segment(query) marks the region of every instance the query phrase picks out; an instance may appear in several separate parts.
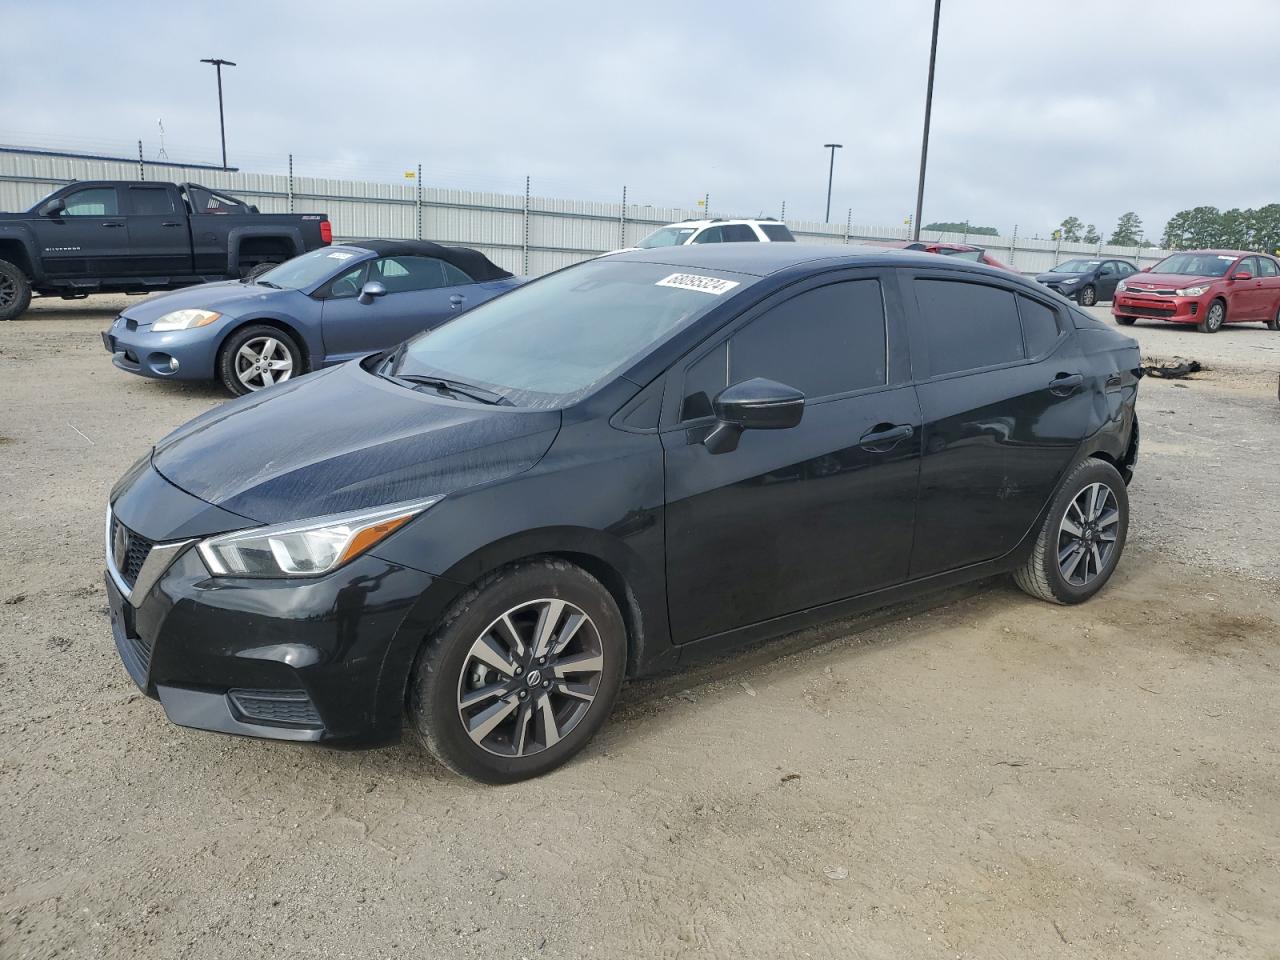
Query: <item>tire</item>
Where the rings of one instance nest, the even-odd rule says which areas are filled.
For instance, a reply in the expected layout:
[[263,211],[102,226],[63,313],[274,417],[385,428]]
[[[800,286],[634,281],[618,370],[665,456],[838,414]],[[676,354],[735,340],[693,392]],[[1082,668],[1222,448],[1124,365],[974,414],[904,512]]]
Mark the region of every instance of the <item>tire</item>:
[[[1074,467],[1059,490],[1044,520],[1030,555],[1013,575],[1015,583],[1030,596],[1057,604],[1077,604],[1089,599],[1106,584],[1118,563],[1126,542],[1129,508],[1126,486],[1119,472],[1108,462],[1089,458]],[[1087,517],[1091,496],[1100,498],[1094,518]],[[1077,538],[1067,525],[1068,521],[1085,536]]]
[[1097,304],[1097,297],[1096,288],[1092,285],[1087,285],[1079,291],[1077,295],[1077,303],[1082,306],[1092,306]]
[[[615,601],[599,581],[578,567],[560,559],[526,560],[491,574],[459,597],[419,654],[410,682],[409,713],[411,726],[427,752],[456,773],[486,783],[508,783],[542,775],[563,764],[583,748],[605,722],[613,706],[623,678],[627,650],[626,629]],[[536,640],[538,624],[555,612],[544,664],[537,659]],[[503,620],[511,624],[523,641],[523,652],[510,639]],[[554,721],[548,726],[547,709]],[[560,672],[570,663],[575,669]]]
[[1267,329],[1274,331],[1280,331],[1280,306],[1278,306],[1275,314],[1267,323]]
[[[220,350],[216,367],[219,378],[228,391],[237,396],[257,391],[278,382],[283,382],[305,372],[303,353],[293,337],[278,328],[265,325],[250,325],[236,330],[224,343]],[[240,356],[246,349],[260,359],[256,365],[248,355]]]
[[248,281],[253,281],[258,277],[275,268],[278,264],[274,262],[260,262],[246,271],[241,271],[242,278]]
[[31,287],[30,282],[22,270],[8,261],[0,260],[0,322],[15,319],[24,313],[30,304],[31,296]]
[[1197,325],[1197,329],[1203,333],[1215,333],[1219,331],[1225,321],[1226,309],[1225,303],[1221,299],[1216,299],[1211,302],[1208,309]]
[[1123,315],[1115,315],[1115,319],[1118,324],[1124,326],[1132,326],[1136,321],[1136,317]]

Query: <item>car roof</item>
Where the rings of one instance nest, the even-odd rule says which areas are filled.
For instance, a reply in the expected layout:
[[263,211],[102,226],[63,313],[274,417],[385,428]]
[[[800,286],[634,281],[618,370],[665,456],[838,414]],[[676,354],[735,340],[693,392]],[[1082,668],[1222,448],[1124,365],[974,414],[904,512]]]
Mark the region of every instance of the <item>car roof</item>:
[[1239,257],[1255,255],[1259,255],[1259,251],[1247,251],[1224,249],[1198,249],[1196,250],[1190,250],[1176,251],[1177,254],[1201,254]]
[[379,256],[421,256],[443,260],[462,270],[477,282],[509,278],[514,275],[495,264],[479,251],[463,246],[447,246],[427,240],[404,240],[373,239],[344,242],[341,246],[369,251]]
[[692,219],[674,222],[663,225],[667,227],[696,228],[715,225],[738,224],[783,224],[774,218],[715,218],[713,219]]
[[1012,275],[1007,271],[994,269],[983,264],[949,258],[941,259],[937,254],[857,244],[831,245],[789,243],[726,243],[685,245],[631,250],[611,255],[609,259],[666,264],[678,267],[722,270],[763,277],[794,267],[809,264],[825,266],[912,266],[959,269],[1009,279]]

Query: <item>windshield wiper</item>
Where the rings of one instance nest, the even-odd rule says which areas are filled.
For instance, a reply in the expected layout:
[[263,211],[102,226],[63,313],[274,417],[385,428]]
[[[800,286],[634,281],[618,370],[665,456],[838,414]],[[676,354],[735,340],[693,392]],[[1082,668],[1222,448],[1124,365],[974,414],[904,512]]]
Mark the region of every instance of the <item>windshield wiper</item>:
[[256,284],[266,286],[273,289],[284,289],[279,285],[259,278],[254,281]]
[[433,387],[444,392],[464,396],[486,404],[495,405],[514,405],[511,401],[501,394],[463,382],[439,377],[415,374],[397,374],[385,373],[386,378],[415,386]]

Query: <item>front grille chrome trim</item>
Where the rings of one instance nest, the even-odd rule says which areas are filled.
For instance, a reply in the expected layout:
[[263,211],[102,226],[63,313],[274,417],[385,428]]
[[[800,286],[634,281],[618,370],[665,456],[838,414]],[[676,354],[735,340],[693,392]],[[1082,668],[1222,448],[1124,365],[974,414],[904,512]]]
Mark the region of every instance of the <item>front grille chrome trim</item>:
[[184,550],[197,541],[193,539],[154,544],[141,567],[131,589],[124,580],[113,552],[112,524],[114,517],[113,512],[108,505],[106,518],[105,541],[105,556],[108,573],[126,601],[132,603],[135,593],[140,600],[145,598],[155,584]]

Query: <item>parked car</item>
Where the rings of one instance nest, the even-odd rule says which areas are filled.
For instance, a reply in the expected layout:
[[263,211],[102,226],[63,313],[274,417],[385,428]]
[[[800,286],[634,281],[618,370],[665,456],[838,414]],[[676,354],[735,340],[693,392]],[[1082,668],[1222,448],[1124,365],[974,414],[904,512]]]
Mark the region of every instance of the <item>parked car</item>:
[[117,367],[130,373],[158,379],[219,380],[232,394],[247,394],[306,372],[393,346],[519,284],[520,280],[471,248],[446,246],[426,241],[375,240],[329,247],[297,257],[251,280],[214,283],[154,296],[124,310],[101,336]]
[[332,232],[326,214],[260,214],[256,207],[198,184],[127,181],[81,181],[58,190],[25,213],[0,213],[0,320],[14,319],[26,310],[33,293],[79,300],[93,293],[114,291],[137,292],[167,290],[220,279],[240,278],[332,242]]
[[1140,318],[1153,318],[1174,323],[1195,324],[1201,332],[1215,333],[1226,323],[1263,322],[1272,330],[1280,330],[1280,264],[1271,256],[1243,251],[1203,250],[1171,254],[1154,266],[1125,279],[1118,287],[1111,311],[1119,324],[1130,325]]
[[643,249],[690,244],[733,242],[794,242],[795,238],[785,224],[771,218],[761,219],[720,219],[688,220],[659,228],[640,241],[634,249]]
[[884,239],[862,241],[862,243],[868,245],[932,253],[984,264],[1014,273],[1019,273],[1014,268],[998,260],[982,248],[965,244],[942,242],[920,241],[904,241]]
[[493,783],[549,772],[577,752],[606,721],[622,679],[949,585],[1010,571],[1029,595],[1061,604],[1084,602],[1106,583],[1123,551],[1129,518],[1126,485],[1137,457],[1137,343],[1027,280],[964,261],[868,247],[728,244],[625,253],[573,266],[524,285],[394,349],[219,406],[174,431],[125,473],[108,498],[107,589],[116,645],[130,675],[176,724],[231,733],[356,747],[398,739],[405,712],[426,749],[458,772]]
[[1116,259],[1087,258],[1069,260],[1054,267],[1052,271],[1037,275],[1035,280],[1063,295],[1075,300],[1083,306],[1092,306],[1100,300],[1112,300],[1119,283],[1138,272],[1138,267],[1127,261]]

